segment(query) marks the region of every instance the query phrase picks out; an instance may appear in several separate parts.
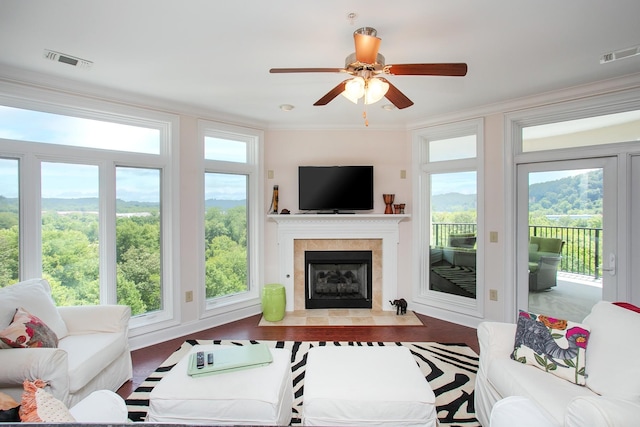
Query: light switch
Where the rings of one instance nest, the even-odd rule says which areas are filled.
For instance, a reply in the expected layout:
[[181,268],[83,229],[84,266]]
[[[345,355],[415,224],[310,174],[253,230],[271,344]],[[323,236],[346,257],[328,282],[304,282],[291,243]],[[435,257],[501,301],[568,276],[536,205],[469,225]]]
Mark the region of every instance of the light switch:
[[401,170],[400,173],[400,178],[402,179],[406,179],[406,170]]
[[493,243],[497,243],[498,241],[498,232],[494,231],[491,231],[490,234],[490,242]]
[[268,179],[273,179],[274,177],[274,171],[272,170],[268,170],[267,175]]

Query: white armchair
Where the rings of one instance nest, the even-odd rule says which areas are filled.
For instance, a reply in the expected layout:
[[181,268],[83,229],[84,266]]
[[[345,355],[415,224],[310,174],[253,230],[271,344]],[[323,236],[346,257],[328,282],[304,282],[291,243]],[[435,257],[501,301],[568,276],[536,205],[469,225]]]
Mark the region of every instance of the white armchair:
[[640,342],[635,338],[640,327],[640,314],[609,302],[598,302],[583,322],[591,330],[586,352],[586,386],[577,385],[532,366],[520,363],[509,358],[514,346],[516,325],[496,322],[482,322],[477,330],[480,348],[480,359],[475,388],[475,405],[477,418],[483,426],[488,427],[492,408],[498,401],[511,396],[521,396],[534,403],[550,423],[544,425],[574,427],[591,425],[596,426],[623,426],[636,425],[640,416]]
[[132,365],[128,342],[128,325],[131,313],[129,306],[111,305],[89,306],[55,307],[50,295],[51,291],[48,282],[43,279],[32,279],[0,289],[0,331],[9,324],[17,307],[22,307],[39,318],[54,331],[59,340],[57,348],[14,348],[0,347],[0,390],[19,401],[23,390],[23,380],[41,379],[48,383],[47,391],[70,407],[74,405],[94,391],[103,389],[115,391],[132,377]]

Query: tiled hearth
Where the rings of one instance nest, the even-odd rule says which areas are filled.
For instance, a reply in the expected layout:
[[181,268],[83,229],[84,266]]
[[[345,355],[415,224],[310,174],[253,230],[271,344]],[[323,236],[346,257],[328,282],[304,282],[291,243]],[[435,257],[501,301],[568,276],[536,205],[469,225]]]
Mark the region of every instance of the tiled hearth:
[[269,322],[262,318],[259,324],[261,326],[424,326],[420,320],[413,312],[409,311],[404,315],[396,315],[396,311],[376,311],[369,309],[312,309],[310,310],[298,310],[286,313],[285,317],[281,321],[273,322]]
[[372,312],[393,311],[395,316],[395,308],[387,302],[397,298],[397,248],[399,236],[398,223],[410,216],[403,215],[366,214],[357,215],[324,215],[304,214],[300,215],[272,215],[268,217],[278,223],[278,233],[280,282],[286,287],[286,312],[296,312],[305,310],[304,275],[304,250],[371,250],[373,257],[372,279],[373,283],[372,299]]

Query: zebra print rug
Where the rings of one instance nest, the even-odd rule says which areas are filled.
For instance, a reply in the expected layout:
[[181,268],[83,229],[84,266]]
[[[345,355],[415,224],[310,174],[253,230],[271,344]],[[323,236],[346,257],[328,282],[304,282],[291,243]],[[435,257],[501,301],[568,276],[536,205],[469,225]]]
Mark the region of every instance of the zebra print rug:
[[209,345],[213,344],[230,345],[247,345],[260,342],[270,347],[290,349],[292,356],[291,365],[293,380],[294,397],[291,426],[302,425],[300,416],[303,399],[303,391],[306,356],[309,349],[316,346],[346,346],[404,346],[409,348],[436,396],[436,404],[440,426],[481,426],[475,417],[474,400],[474,388],[475,378],[478,367],[478,355],[468,346],[460,344],[446,344],[430,342],[370,342],[280,341],[212,340],[190,340],[185,342],[144,381],[126,400],[130,420],[135,421],[144,421],[147,411],[149,394],[153,388],[172,367],[195,345]]

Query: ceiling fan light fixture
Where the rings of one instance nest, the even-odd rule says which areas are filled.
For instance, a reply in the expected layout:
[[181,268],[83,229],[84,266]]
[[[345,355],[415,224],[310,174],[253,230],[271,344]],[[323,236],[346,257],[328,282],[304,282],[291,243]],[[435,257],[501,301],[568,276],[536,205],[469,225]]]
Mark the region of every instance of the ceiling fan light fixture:
[[375,78],[371,78],[367,81],[365,93],[365,104],[372,104],[377,102],[381,100],[386,94],[389,89],[389,84],[381,79],[373,77]]
[[342,95],[357,105],[358,100],[364,96],[365,92],[365,82],[363,78],[358,76],[351,79],[345,84],[345,89],[342,93]]

